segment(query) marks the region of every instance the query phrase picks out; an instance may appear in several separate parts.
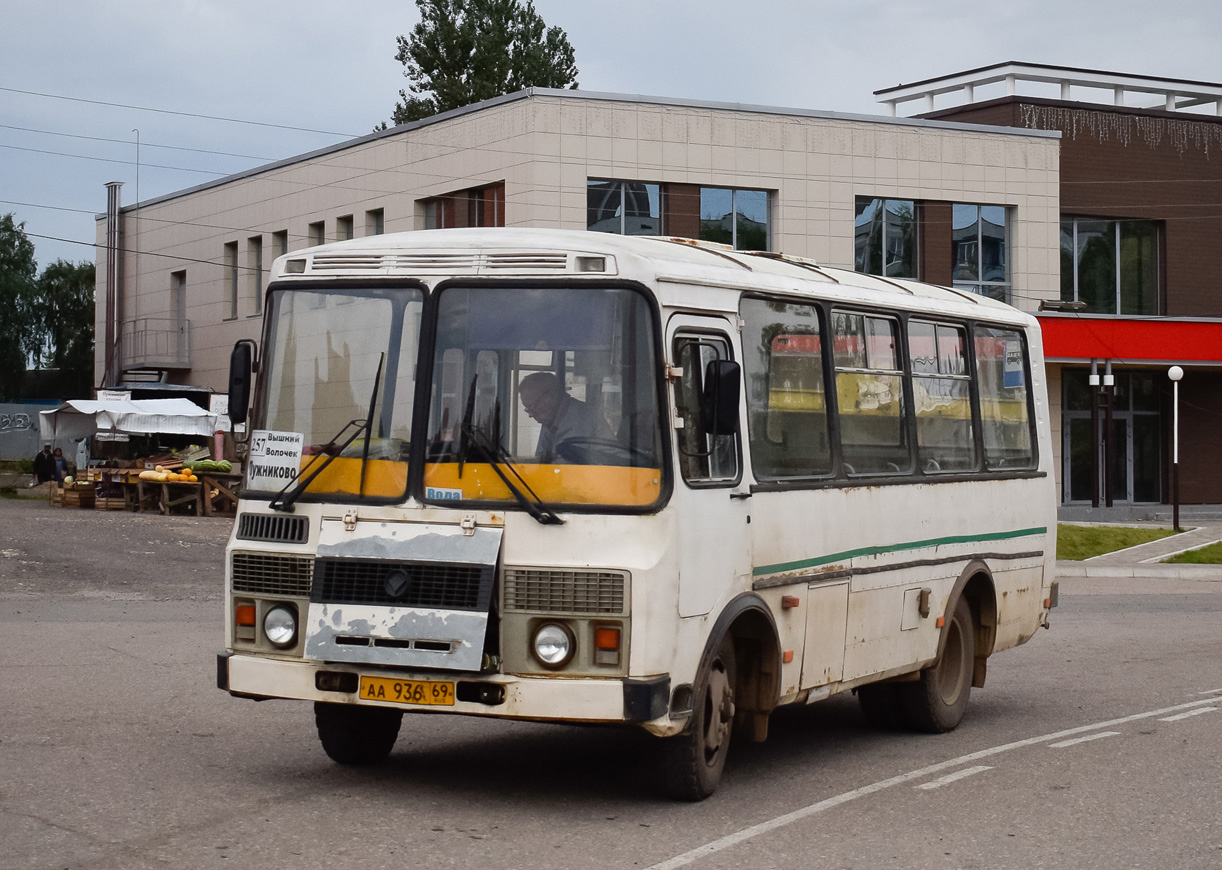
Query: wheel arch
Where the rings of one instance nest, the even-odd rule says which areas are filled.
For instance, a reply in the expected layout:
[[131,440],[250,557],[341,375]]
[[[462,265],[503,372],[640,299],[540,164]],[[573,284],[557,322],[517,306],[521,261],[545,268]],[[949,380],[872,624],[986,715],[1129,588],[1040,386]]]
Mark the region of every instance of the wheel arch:
[[[998,610],[995,583],[991,570],[984,561],[977,559],[968,563],[961,572],[947,600],[944,616],[948,618],[954,611],[960,598],[966,599],[973,618],[975,649],[972,686],[979,688],[984,686],[988,658],[992,653],[996,639]],[[943,625],[939,639],[938,654],[942,654],[947,639],[949,619]]]
[[676,687],[671,709],[684,707],[698,690],[724,638],[731,637],[734,646],[736,665],[736,705],[739,730],[757,742],[766,738],[768,716],[778,703],[781,669],[780,646],[776,625],[771,610],[760,596],[754,593],[743,593],[735,598],[724,608],[715,621],[701,656],[696,685]]

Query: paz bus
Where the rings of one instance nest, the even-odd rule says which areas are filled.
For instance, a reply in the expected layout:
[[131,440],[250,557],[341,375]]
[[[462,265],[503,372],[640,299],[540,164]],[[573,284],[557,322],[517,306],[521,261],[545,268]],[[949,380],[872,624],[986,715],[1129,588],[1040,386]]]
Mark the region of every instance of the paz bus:
[[[992,655],[1030,640],[1056,603],[1053,457],[1038,322],[1014,308],[959,290],[826,268],[810,260],[684,240],[534,229],[470,229],[381,235],[302,250],[277,258],[271,272],[261,346],[239,341],[231,358],[230,415],[249,429],[244,485],[227,553],[225,651],[218,656],[218,685],[238,698],[311,700],[322,748],[339,764],[374,764],[392,752],[404,713],[457,714],[559,723],[631,723],[659,737],[664,786],[677,799],[701,800],[717,788],[732,740],[763,741],[773,709],[854,691],[869,721],[938,733],[957,727]],[[551,388],[544,402],[527,382]]]

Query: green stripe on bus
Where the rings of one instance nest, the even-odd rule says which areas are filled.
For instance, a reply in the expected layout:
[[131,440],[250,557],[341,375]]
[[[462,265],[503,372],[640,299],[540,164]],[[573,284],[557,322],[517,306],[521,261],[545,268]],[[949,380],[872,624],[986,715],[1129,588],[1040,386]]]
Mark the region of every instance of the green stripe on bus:
[[1047,527],[1036,527],[1027,529],[971,535],[953,536],[882,546],[866,547],[823,556],[772,565],[759,566],[753,569],[753,576],[759,576],[816,567],[861,556],[870,556],[954,544],[1003,540],[1043,534],[1047,533]]

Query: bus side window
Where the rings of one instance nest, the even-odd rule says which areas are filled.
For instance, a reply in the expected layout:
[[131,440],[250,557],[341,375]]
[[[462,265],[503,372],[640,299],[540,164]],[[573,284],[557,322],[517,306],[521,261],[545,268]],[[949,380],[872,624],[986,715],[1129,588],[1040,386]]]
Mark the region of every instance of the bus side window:
[[675,403],[683,427],[678,428],[678,466],[685,481],[697,484],[733,484],[740,478],[737,434],[712,435],[702,425],[700,402],[704,389],[704,375],[710,361],[730,359],[728,342],[724,338],[711,336],[680,335],[675,339],[674,358],[684,373],[675,383]]
[[970,379],[967,371],[965,330],[960,326],[910,319],[908,325],[909,348],[912,371],[918,466],[927,473],[974,470],[977,464],[972,424]]
[[910,471],[912,466],[907,434],[907,410],[904,402],[902,365],[897,340],[899,324],[892,318],[836,310],[832,315],[837,394],[843,459],[847,474],[884,474]]
[[827,475],[832,469],[822,353],[823,346],[818,307],[811,304],[748,298],[742,302],[743,350],[752,466],[757,480],[776,480]]
[[987,469],[1026,469],[1036,465],[1029,408],[1030,394],[1027,385],[1028,360],[1026,347],[1021,334],[1015,331],[978,325],[973,332],[978,378],[985,465]]

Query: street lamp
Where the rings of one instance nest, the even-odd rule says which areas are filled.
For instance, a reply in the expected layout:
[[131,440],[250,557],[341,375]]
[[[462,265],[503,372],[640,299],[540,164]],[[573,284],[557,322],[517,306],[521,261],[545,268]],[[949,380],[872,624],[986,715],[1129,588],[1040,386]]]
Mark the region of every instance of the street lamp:
[[1179,510],[1178,435],[1178,384],[1183,376],[1183,370],[1179,365],[1170,367],[1167,374],[1173,385],[1173,442],[1172,475],[1173,525],[1176,532],[1180,532]]

